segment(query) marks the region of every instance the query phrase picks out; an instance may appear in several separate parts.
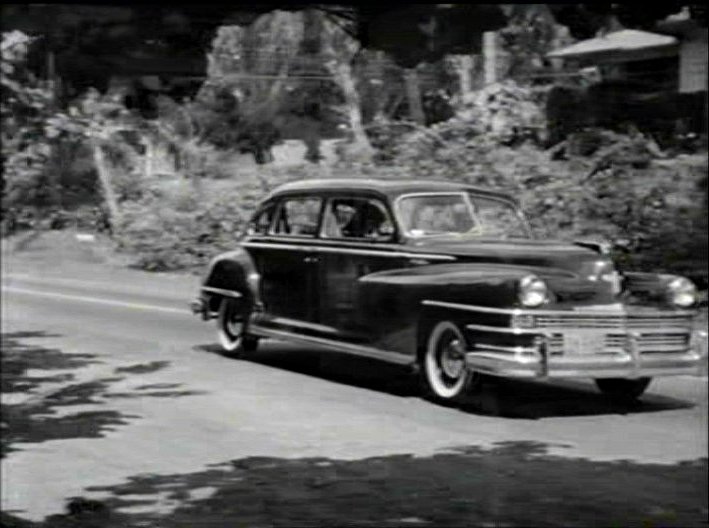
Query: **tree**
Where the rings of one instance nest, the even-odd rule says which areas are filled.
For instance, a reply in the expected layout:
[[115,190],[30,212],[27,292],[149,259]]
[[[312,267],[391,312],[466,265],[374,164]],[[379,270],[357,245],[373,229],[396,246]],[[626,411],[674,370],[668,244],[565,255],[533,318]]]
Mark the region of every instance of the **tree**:
[[481,32],[502,28],[506,22],[503,10],[498,5],[434,4],[409,6],[391,3],[371,5],[294,3],[290,4],[265,3],[261,4],[183,5],[117,5],[105,6],[49,4],[2,5],[2,30],[19,29],[30,35],[41,35],[45,37],[31,62],[34,72],[47,77],[52,69],[63,79],[66,94],[70,99],[91,86],[105,92],[109,76],[133,72],[136,64],[151,59],[144,67],[154,68],[156,74],[169,74],[160,70],[166,62],[175,62],[175,58],[199,62],[203,60],[216,31],[220,26],[235,25],[247,28],[263,15],[277,11],[317,13],[340,27],[367,49],[387,51],[400,66],[410,68],[423,61],[434,61],[448,53],[469,53],[479,49]]
[[86,142],[91,150],[98,179],[109,216],[109,221],[112,226],[121,225],[121,212],[114,174],[109,158],[123,157],[136,158],[136,153],[127,140],[126,134],[132,134],[141,129],[141,120],[127,110],[118,96],[104,96],[94,89],[90,89],[79,101],[65,112],[56,112],[45,120],[45,135],[53,140],[69,138]]
[[231,124],[237,136],[231,145],[253,153],[258,163],[271,161],[270,149],[280,136],[277,124],[282,118],[285,93],[290,71],[303,37],[303,24],[292,13],[277,11],[257,18],[250,26],[225,26],[219,29],[209,56],[208,84],[223,92],[230,92],[238,109],[238,120]]
[[557,24],[549,8],[544,4],[515,4],[510,12],[508,24],[498,32],[503,49],[507,52],[509,62],[506,75],[514,77],[523,77],[532,75],[536,72],[544,70],[547,66],[546,53],[570,43],[571,39],[562,32],[562,27]]
[[3,209],[8,209],[18,205],[24,205],[41,209],[50,207],[55,200],[56,192],[54,188],[55,182],[51,180],[47,168],[52,152],[51,143],[44,133],[45,120],[52,110],[52,93],[47,84],[37,79],[25,66],[27,56],[34,39],[18,31],[2,33],[1,95],[0,112],[2,124],[2,168],[3,172],[2,185]]
[[230,87],[237,95],[242,114],[242,126],[263,130],[274,122],[278,128],[297,131],[308,147],[307,157],[312,161],[318,161],[320,132],[323,127],[341,121],[344,115],[352,133],[355,151],[367,158],[371,157],[372,149],[363,127],[361,105],[353,66],[361,46],[348,32],[315,9],[298,13],[278,11],[260,17],[250,26],[246,28],[236,26],[220,28],[210,59],[210,81]]

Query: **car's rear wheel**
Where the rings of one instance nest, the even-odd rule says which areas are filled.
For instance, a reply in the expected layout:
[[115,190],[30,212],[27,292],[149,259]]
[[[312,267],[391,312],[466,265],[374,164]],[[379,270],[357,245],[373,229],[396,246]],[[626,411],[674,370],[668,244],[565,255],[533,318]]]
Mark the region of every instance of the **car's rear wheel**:
[[224,352],[236,355],[246,352],[254,352],[258,346],[258,338],[247,333],[246,328],[248,318],[248,314],[239,308],[239,305],[233,300],[228,298],[224,298],[221,303],[217,319],[217,326],[219,342]]
[[481,375],[470,370],[465,364],[465,356],[466,348],[464,336],[455,324],[449,321],[441,321],[432,328],[429,334],[425,351],[421,359],[421,375],[424,389],[426,396],[440,403],[465,403],[481,384]]
[[595,382],[600,391],[614,401],[621,403],[631,403],[636,401],[645,391],[650,383],[652,378],[648,377],[634,379],[618,378],[603,378],[595,379]]

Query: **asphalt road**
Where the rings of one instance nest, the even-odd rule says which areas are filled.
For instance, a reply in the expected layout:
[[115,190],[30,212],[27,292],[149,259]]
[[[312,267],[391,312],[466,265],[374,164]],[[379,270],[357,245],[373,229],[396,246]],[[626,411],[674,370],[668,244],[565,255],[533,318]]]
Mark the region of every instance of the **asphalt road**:
[[267,340],[249,359],[230,359],[218,353],[212,323],[203,323],[189,313],[186,305],[196,291],[196,277],[150,274],[92,264],[62,264],[4,258],[2,282],[3,412],[2,509],[6,516],[37,521],[64,513],[69,497],[97,500],[99,514],[120,526],[290,526],[302,524],[421,525],[621,525],[707,526],[707,376],[656,379],[639,405],[624,408],[607,402],[589,382],[537,383],[502,382],[488,387],[477,408],[445,408],[420,399],[415,379],[404,370],[367,360]]

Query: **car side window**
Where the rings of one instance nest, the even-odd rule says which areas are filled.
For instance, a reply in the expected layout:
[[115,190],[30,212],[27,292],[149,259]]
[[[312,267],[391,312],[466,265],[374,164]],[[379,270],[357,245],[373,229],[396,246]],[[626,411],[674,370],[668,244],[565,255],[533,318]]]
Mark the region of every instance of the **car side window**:
[[317,233],[318,223],[322,201],[320,198],[306,197],[294,197],[292,198],[286,198],[282,203],[277,215],[273,233],[279,235],[302,236],[314,237]]
[[392,239],[394,232],[394,228],[389,213],[381,202],[373,199],[359,198],[343,198],[331,198],[327,204],[323,224],[323,236],[328,238],[345,239],[362,239],[378,241],[388,241]]
[[275,210],[275,204],[270,204],[258,211],[249,224],[247,230],[247,235],[266,235],[271,225],[271,224]]

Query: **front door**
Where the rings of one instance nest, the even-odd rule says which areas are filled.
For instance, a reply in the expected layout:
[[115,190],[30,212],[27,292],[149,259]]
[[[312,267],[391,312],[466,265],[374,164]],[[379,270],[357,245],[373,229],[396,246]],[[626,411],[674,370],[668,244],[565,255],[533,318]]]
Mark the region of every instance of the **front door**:
[[366,314],[362,314],[358,308],[358,278],[371,273],[405,266],[406,259],[399,256],[398,247],[392,244],[395,233],[390,214],[381,200],[367,197],[332,196],[326,201],[319,247],[319,259],[320,323],[337,331],[340,339],[352,342],[371,343],[376,342],[377,336],[372,334],[373,327]]

